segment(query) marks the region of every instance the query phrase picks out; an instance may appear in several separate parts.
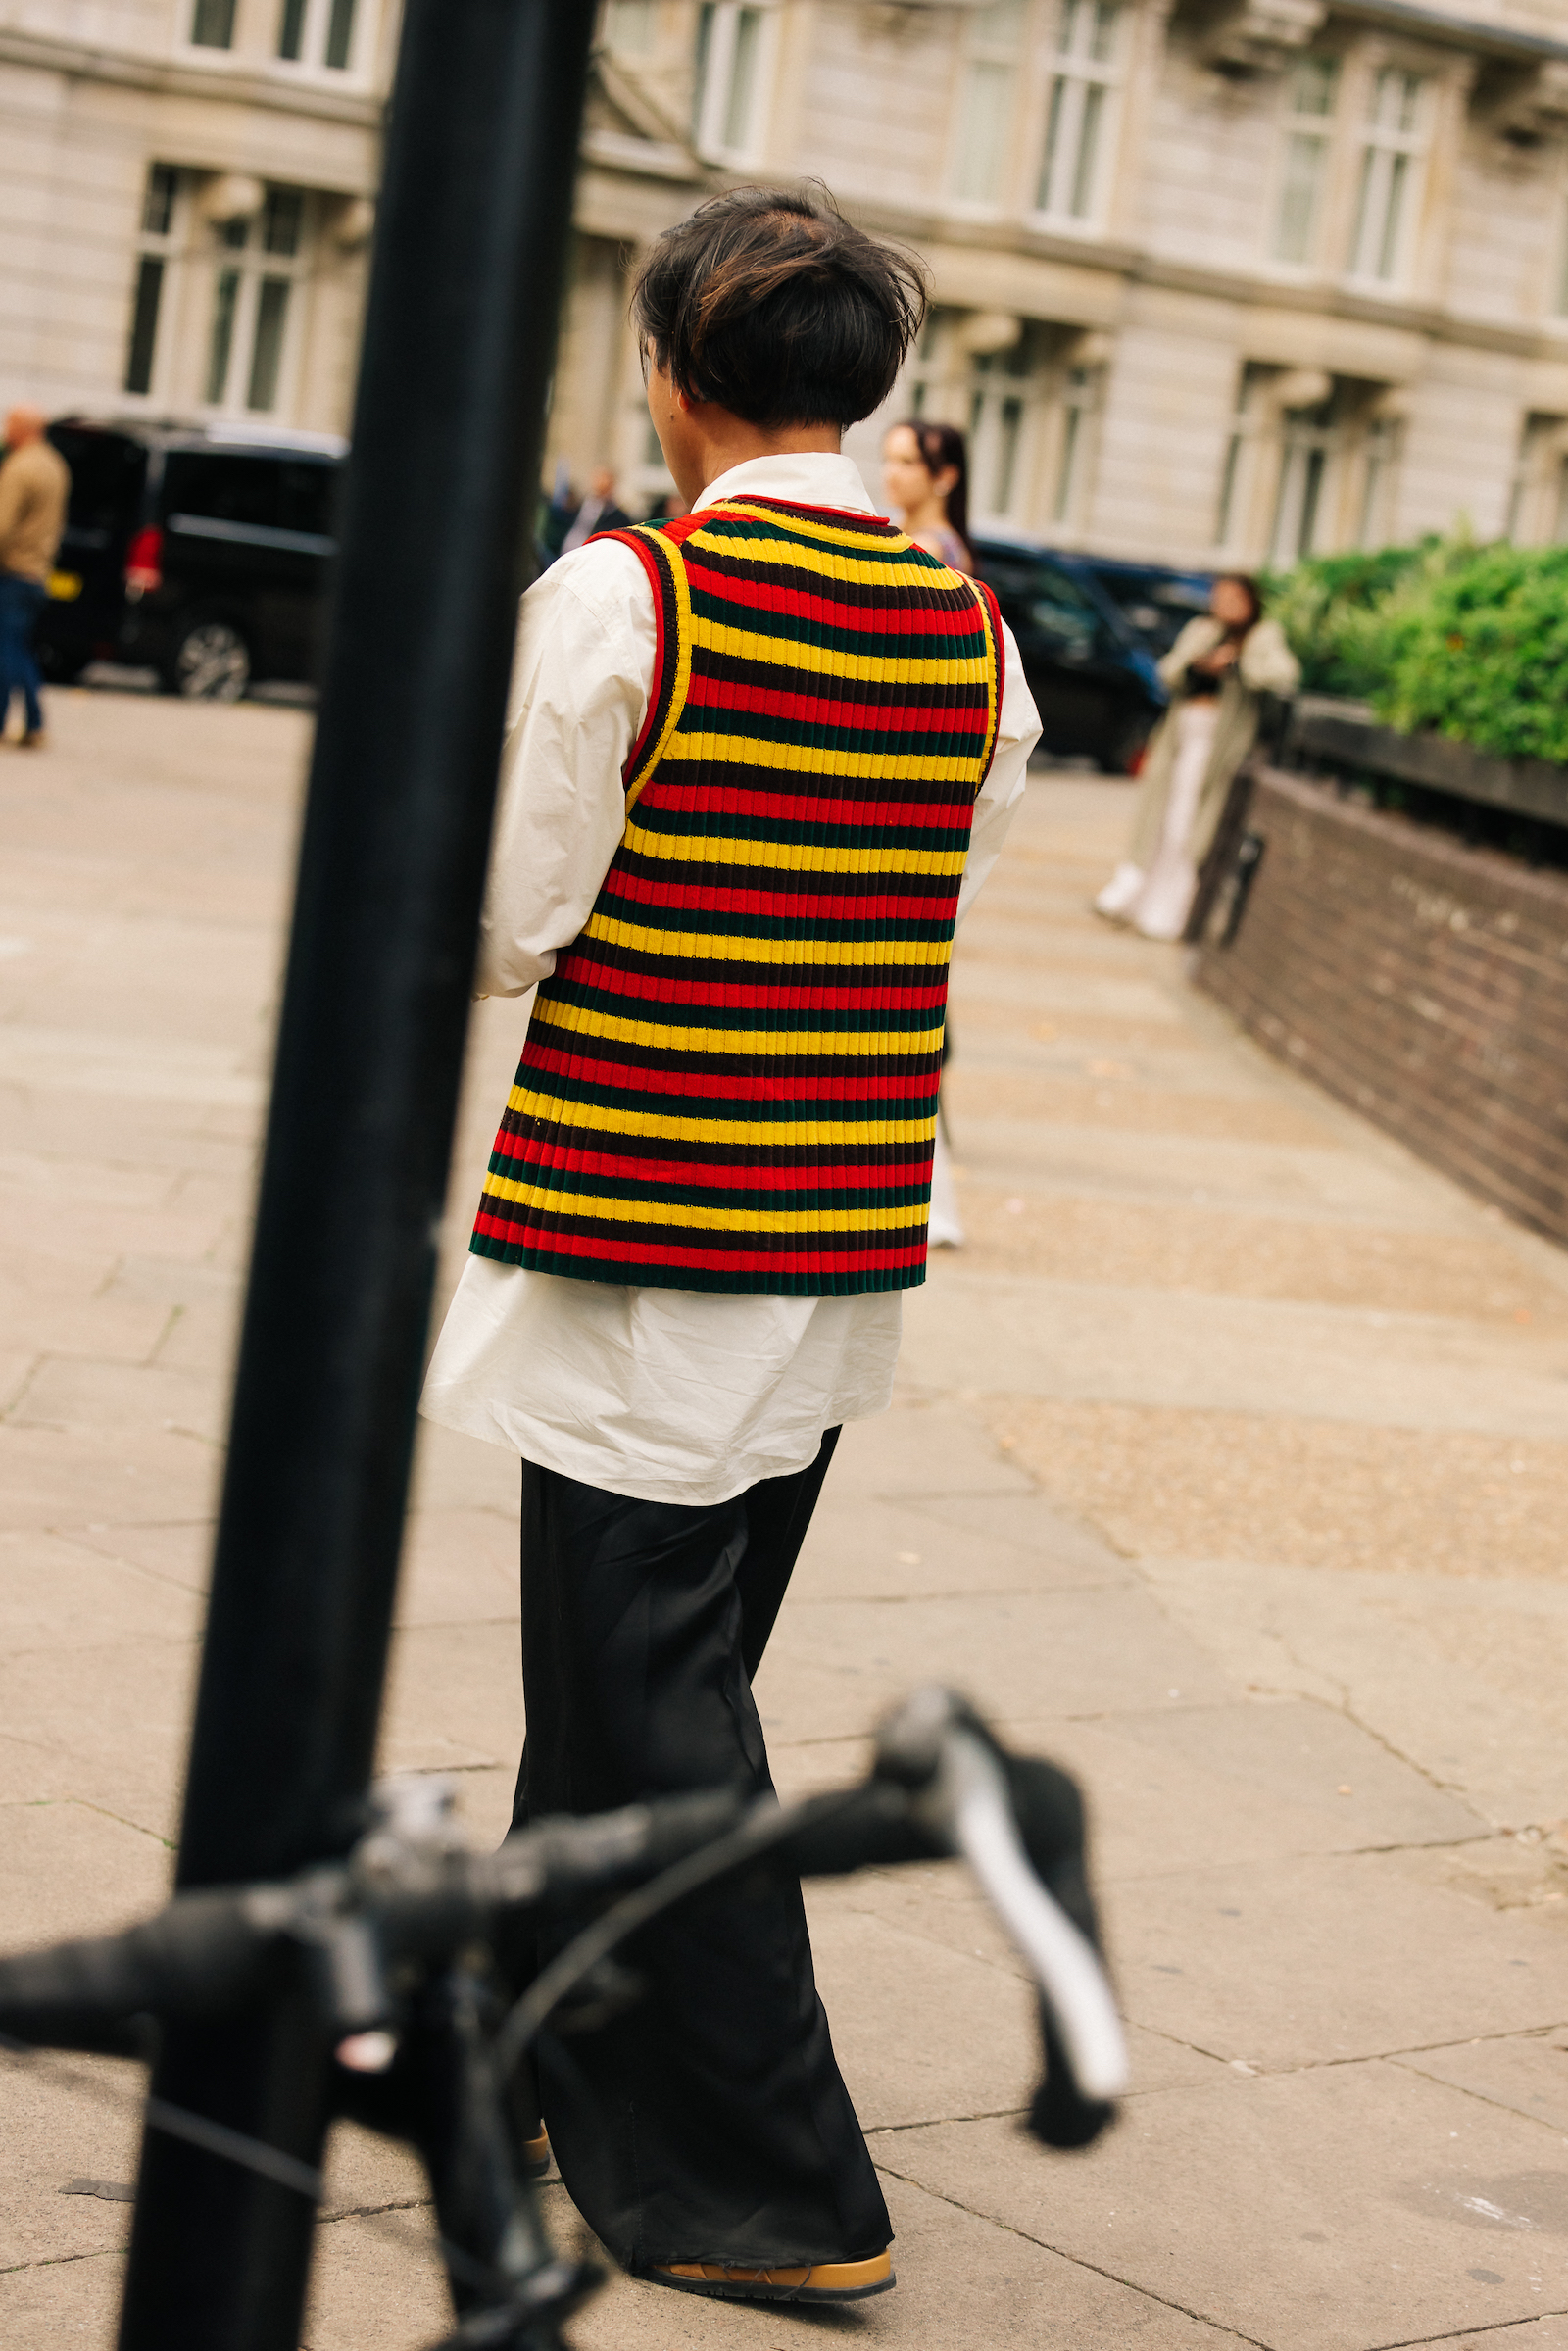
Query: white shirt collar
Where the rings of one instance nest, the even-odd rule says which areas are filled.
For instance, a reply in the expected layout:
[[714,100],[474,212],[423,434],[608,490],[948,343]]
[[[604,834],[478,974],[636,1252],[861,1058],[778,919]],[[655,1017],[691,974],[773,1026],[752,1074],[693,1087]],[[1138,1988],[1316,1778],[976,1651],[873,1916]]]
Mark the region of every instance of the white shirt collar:
[[879,512],[867,494],[856,463],[841,453],[809,452],[778,452],[760,456],[732,466],[705,488],[696,504],[701,511],[722,500],[742,496],[770,497],[797,503],[869,514]]

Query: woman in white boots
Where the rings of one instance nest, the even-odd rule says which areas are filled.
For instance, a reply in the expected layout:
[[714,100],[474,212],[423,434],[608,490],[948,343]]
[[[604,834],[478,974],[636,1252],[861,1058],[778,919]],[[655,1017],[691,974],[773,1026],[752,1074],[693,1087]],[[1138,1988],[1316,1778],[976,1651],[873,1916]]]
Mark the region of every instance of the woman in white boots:
[[1263,616],[1261,592],[1251,578],[1230,574],[1214,580],[1209,612],[1189,622],[1158,665],[1172,702],[1150,747],[1128,856],[1093,904],[1100,914],[1128,923],[1150,938],[1175,940],[1183,936],[1196,893],[1199,871],[1210,845],[1234,778],[1256,739],[1263,694],[1290,696],[1298,686],[1300,671],[1279,624]]

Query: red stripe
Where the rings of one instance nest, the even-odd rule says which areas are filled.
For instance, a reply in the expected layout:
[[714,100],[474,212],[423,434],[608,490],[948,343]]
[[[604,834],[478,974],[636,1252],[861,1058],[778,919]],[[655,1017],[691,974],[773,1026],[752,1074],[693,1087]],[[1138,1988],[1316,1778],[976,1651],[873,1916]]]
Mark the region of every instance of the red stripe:
[[534,1070],[602,1087],[613,1087],[647,1096],[676,1096],[704,1100],[722,1099],[734,1104],[739,1117],[750,1102],[808,1102],[840,1104],[858,1102],[873,1103],[895,1099],[925,1102],[934,1108],[941,1073],[934,1054],[931,1069],[879,1075],[836,1076],[813,1058],[800,1075],[785,1074],[774,1059],[760,1069],[724,1073],[661,1069],[619,1062],[594,1051],[566,1053],[535,1040],[530,1031],[519,1067],[519,1081]]
[[[972,658],[983,659],[986,649],[982,623],[975,602],[968,596],[949,607],[921,601],[863,607],[836,603],[825,578],[821,587],[804,590],[710,569],[687,548],[683,553],[692,593],[708,593],[714,602],[809,621],[812,625],[885,636],[911,635],[966,636],[973,642]],[[961,648],[955,646],[945,658],[960,658]]]
[[476,1231],[509,1244],[578,1259],[588,1258],[652,1267],[679,1267],[722,1271],[826,1274],[896,1269],[924,1262],[927,1237],[922,1227],[916,1240],[901,1249],[866,1249],[833,1252],[817,1249],[749,1251],[705,1249],[608,1235],[592,1237],[560,1233],[545,1225],[494,1218],[482,1210],[476,1221]]
[[931,1146],[922,1146],[920,1157],[883,1162],[828,1164],[812,1159],[780,1166],[638,1157],[513,1135],[504,1127],[496,1138],[496,1155],[512,1160],[525,1159],[532,1165],[633,1182],[637,1184],[689,1185],[719,1191],[777,1192],[809,1188],[822,1191],[879,1186],[889,1189],[928,1181],[932,1157]]
[[647,875],[612,866],[602,887],[601,909],[612,916],[615,899],[656,909],[667,919],[683,912],[721,912],[736,919],[773,919],[791,922],[823,918],[839,923],[872,920],[910,920],[947,924],[956,917],[959,881],[952,876],[932,877],[948,886],[930,896],[890,894],[872,890],[857,896],[764,889],[750,885],[678,882],[663,872]]
[[972,825],[972,801],[965,786],[959,798],[901,801],[858,799],[854,779],[846,779],[845,790],[832,795],[800,793],[786,788],[791,778],[781,770],[776,787],[765,782],[752,787],[731,782],[691,782],[658,769],[645,790],[641,805],[679,813],[690,811],[854,828],[920,826],[957,836],[953,846],[965,848]]
[[[787,691],[773,686],[747,686],[729,680],[694,673],[687,688],[686,707],[718,708],[780,719],[801,725],[942,734],[972,733],[983,741],[990,722],[987,704],[922,706],[917,704],[853,702],[817,692]],[[903,682],[889,678],[890,688]]]
[[886,973],[879,970],[861,986],[826,987],[797,980],[791,984],[727,980],[692,980],[631,972],[600,961],[589,952],[577,947],[564,955],[557,969],[556,979],[648,1002],[719,1009],[754,1009],[764,1005],[769,1015],[779,1017],[827,1010],[861,1010],[867,1017],[890,1010],[940,1010],[947,1000],[946,981],[905,988],[893,988]]
[[643,725],[621,770],[623,782],[629,783],[644,753],[658,714],[664,670],[665,653],[664,584],[660,575],[659,561],[647,541],[631,531],[616,531],[594,535],[607,540],[616,540],[631,548],[649,574],[656,623],[656,656]]

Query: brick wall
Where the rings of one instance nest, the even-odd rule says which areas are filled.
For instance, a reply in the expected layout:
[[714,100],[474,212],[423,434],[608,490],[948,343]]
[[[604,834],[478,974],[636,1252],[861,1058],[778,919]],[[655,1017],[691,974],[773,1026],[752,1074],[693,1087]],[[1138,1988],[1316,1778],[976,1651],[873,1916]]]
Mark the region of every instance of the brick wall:
[[1517,860],[1338,798],[1332,789],[1265,769],[1254,785],[1245,822],[1266,844],[1234,939],[1223,946],[1228,892],[1222,890],[1197,959],[1197,981],[1264,1045],[1471,1189],[1541,1232],[1568,1242],[1568,874],[1530,870]]

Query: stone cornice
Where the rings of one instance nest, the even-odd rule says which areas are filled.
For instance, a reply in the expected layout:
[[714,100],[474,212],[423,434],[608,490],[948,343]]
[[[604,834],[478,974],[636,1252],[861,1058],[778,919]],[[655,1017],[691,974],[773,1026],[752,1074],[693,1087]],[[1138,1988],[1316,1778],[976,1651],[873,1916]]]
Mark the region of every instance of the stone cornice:
[[227,61],[210,65],[153,56],[0,26],[0,62],[119,87],[289,114],[379,133],[384,122],[385,101],[364,91],[343,91]]

